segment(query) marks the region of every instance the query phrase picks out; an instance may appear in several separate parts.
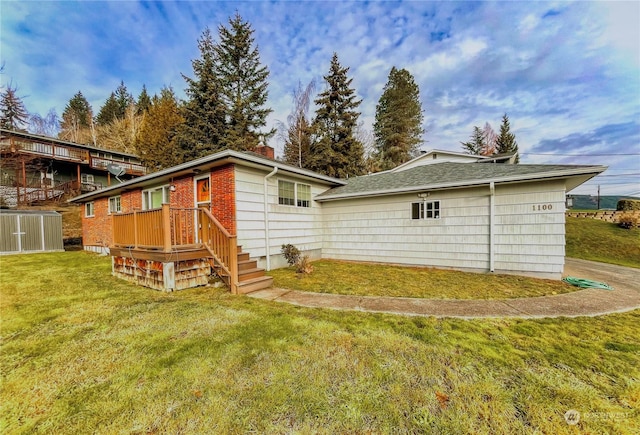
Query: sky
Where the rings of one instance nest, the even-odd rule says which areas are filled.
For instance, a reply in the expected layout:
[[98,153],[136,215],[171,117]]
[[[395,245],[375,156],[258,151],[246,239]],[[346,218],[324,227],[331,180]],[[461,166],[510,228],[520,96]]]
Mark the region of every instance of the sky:
[[[285,121],[292,108],[292,91],[299,85],[315,80],[317,93],[321,91],[334,51],[352,79],[352,86],[363,103],[359,107],[363,129],[372,131],[376,106],[392,67],[408,69],[418,83],[424,116],[423,150],[436,149],[463,152],[460,142],[469,140],[474,126],[484,126],[488,121],[497,132],[506,112],[518,144],[522,163],[607,165],[608,171],[571,192],[577,194],[604,195],[640,195],[640,1],[573,2],[513,1],[506,2],[420,1],[178,1],[148,2],[138,1],[0,1],[0,64],[4,65],[0,85],[15,87],[29,112],[44,115],[53,108],[60,117],[70,98],[80,90],[96,112],[122,81],[136,98],[144,84],[151,95],[170,85],[181,99],[186,85],[183,75],[193,77],[191,61],[200,57],[196,42],[208,26],[214,36],[237,13],[251,24],[262,64],[270,70],[268,107],[273,108],[265,132]],[[275,136],[268,141],[280,155],[284,144]]]

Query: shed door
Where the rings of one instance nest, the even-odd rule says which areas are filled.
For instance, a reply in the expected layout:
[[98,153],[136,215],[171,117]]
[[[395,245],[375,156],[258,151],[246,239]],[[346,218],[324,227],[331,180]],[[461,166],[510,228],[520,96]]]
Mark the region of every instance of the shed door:
[[44,250],[43,243],[42,220],[42,216],[24,215],[20,217],[20,229],[22,240],[21,245],[22,251],[40,251]]
[[18,237],[18,223],[19,225],[18,215],[8,215],[2,214],[0,217],[0,252],[19,252]]

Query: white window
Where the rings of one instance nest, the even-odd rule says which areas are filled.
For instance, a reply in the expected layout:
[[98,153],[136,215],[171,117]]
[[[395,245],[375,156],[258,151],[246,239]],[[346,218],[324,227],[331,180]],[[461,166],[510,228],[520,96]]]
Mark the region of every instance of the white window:
[[440,219],[440,201],[424,201],[422,202],[416,202],[412,203],[412,219]]
[[83,174],[85,173],[81,174],[81,183],[89,183],[93,184],[94,182],[94,175],[92,174]]
[[278,180],[278,203],[282,205],[287,205],[301,207],[311,207],[311,186],[306,184],[296,183],[282,180]]
[[88,217],[93,217],[94,215],[94,202],[87,202],[89,203],[85,203],[85,216]]
[[148,210],[152,209],[161,208],[162,204],[169,203],[169,191],[170,193],[169,185],[143,191],[143,199],[142,204],[144,210]]
[[121,211],[121,196],[116,196],[114,197],[110,197],[109,200],[109,213],[111,214],[116,213],[120,213]]

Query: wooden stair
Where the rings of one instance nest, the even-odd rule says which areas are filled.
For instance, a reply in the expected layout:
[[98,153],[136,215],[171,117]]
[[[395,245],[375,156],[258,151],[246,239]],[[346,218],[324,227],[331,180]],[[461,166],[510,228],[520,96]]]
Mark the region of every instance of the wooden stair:
[[[248,252],[243,252],[241,246],[238,246],[238,251],[237,255],[238,261],[238,294],[246,294],[255,291],[271,287],[273,282],[273,278],[265,275],[265,270],[257,267],[257,260],[251,260]],[[211,259],[212,266],[229,286],[229,278],[221,268],[216,266],[213,259]]]

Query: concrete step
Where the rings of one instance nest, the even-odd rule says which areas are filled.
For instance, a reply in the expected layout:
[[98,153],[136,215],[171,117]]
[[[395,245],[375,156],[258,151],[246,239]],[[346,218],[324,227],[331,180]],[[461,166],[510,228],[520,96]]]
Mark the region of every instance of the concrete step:
[[273,278],[269,276],[263,276],[259,278],[254,278],[243,282],[239,282],[238,287],[238,294],[245,294],[250,293],[254,291],[265,289],[271,287],[273,282]]

